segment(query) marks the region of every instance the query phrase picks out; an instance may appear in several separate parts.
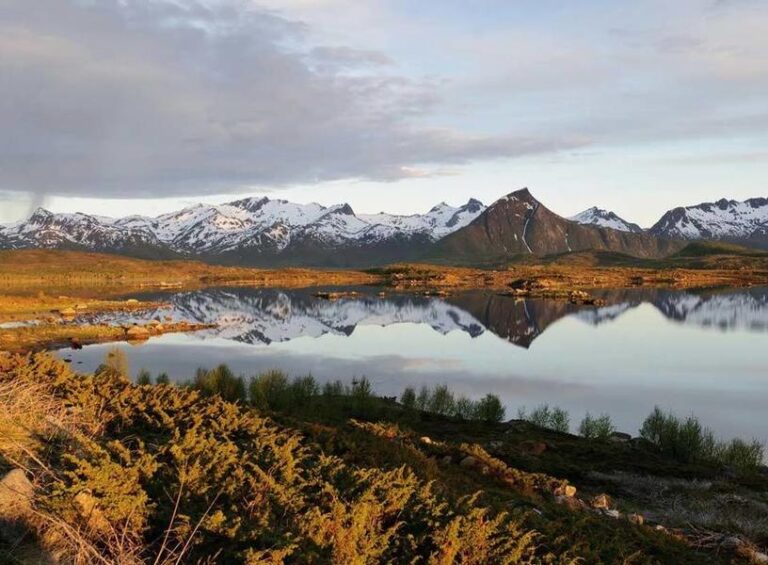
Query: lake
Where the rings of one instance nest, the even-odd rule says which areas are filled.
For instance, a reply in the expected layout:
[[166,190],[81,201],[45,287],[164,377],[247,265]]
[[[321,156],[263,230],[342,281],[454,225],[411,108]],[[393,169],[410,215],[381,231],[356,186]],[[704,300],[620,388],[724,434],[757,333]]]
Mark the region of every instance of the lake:
[[[217,328],[190,334],[167,334],[137,345],[120,344],[127,354],[133,374],[145,366],[154,374],[165,371],[175,380],[188,380],[197,368],[226,363],[236,372],[249,375],[277,367],[292,375],[311,374],[320,382],[366,376],[380,395],[399,396],[405,386],[446,384],[454,391],[477,399],[490,391],[500,396],[512,418],[521,406],[532,408],[544,402],[569,410],[574,431],[585,412],[610,414],[619,429],[634,434],[655,404],[683,416],[693,413],[725,439],[734,436],[768,441],[768,288],[721,291],[680,291],[653,289],[599,290],[592,293],[605,299],[605,307],[579,306],[556,300],[512,298],[485,291],[469,291],[443,298],[387,293],[381,296],[376,288],[359,288],[359,295],[330,300],[314,297],[315,290],[220,288],[188,292],[141,294],[134,297],[166,301],[170,305],[141,316],[219,324]],[[114,344],[98,344],[76,351],[59,351],[77,370],[93,371]],[[126,314],[91,316],[91,322],[125,323],[134,319]]]

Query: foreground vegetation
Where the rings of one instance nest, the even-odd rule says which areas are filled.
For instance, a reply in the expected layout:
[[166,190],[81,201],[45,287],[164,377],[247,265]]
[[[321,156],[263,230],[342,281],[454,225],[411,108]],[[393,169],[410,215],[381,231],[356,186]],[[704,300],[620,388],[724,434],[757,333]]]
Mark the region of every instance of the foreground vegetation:
[[[366,380],[320,386],[309,377],[290,379],[276,371],[245,380],[223,367],[200,371],[183,386],[170,385],[166,376],[154,377],[142,370],[139,385],[129,382],[124,358],[112,354],[94,376],[81,376],[49,355],[0,357],[0,480],[30,487],[0,492],[0,510],[0,550],[8,561],[23,562],[53,556],[64,562],[175,563],[185,562],[304,563],[422,562],[427,563],[703,563],[755,559],[757,549],[768,544],[768,526],[759,513],[767,507],[768,479],[758,468],[725,475],[723,466],[710,461],[682,461],[647,441],[627,443],[581,438],[520,421],[505,423],[503,413],[481,418],[478,403],[463,416],[457,399],[445,387],[405,392],[401,402],[375,397]],[[739,496],[740,504],[726,507],[724,501]]]

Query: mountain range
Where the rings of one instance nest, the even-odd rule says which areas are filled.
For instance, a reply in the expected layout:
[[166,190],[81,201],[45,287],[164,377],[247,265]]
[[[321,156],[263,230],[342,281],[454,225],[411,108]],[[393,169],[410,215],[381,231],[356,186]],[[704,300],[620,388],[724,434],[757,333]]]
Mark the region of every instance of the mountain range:
[[116,253],[145,258],[194,258],[216,263],[267,266],[369,266],[409,260],[436,260],[459,263],[507,260],[526,255],[543,256],[581,251],[610,251],[643,258],[660,258],[680,250],[690,239],[719,240],[768,249],[768,198],[755,198],[741,202],[726,200],[670,210],[647,231],[612,212],[595,207],[567,219],[544,207],[526,188],[507,195],[488,206],[473,198],[458,208],[441,203],[422,215],[356,214],[349,205],[295,204],[282,199],[247,198],[220,205],[198,205],[155,217],[137,216],[114,218],[78,213],[54,213],[38,207],[25,221],[0,226],[0,248],[64,248]]

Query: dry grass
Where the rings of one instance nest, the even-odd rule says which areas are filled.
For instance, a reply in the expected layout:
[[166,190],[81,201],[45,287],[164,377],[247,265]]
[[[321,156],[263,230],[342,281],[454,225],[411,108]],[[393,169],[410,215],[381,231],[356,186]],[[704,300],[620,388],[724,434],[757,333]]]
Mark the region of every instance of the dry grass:
[[23,288],[38,288],[116,287],[124,293],[131,289],[162,286],[193,288],[197,286],[226,285],[285,286],[296,287],[320,285],[365,284],[375,282],[379,279],[373,275],[358,271],[342,271],[303,269],[264,269],[218,266],[196,261],[172,260],[154,261],[135,259],[116,255],[55,250],[15,250],[11,251],[0,251],[0,286],[16,290]]

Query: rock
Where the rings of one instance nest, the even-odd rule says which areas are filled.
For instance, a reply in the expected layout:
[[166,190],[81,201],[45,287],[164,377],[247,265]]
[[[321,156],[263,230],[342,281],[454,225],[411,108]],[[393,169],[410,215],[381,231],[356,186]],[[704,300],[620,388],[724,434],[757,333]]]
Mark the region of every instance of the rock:
[[760,552],[755,552],[752,554],[752,558],[753,562],[760,564],[768,564],[768,554]]
[[547,444],[543,442],[537,441],[528,440],[520,444],[520,448],[526,453],[533,455],[538,456],[545,452],[547,449]]
[[503,442],[501,441],[496,440],[494,441],[489,442],[489,447],[492,449],[497,450],[502,448],[503,446]]
[[621,432],[612,432],[609,437],[610,441],[620,443],[624,443],[628,442],[632,440],[632,436],[629,434]]
[[614,519],[618,519],[621,515],[619,511],[614,509],[603,509],[602,511],[604,515],[605,515]]
[[554,492],[555,496],[575,497],[577,490],[575,486],[567,484],[565,484],[556,488]]
[[587,292],[579,290],[572,290],[569,295],[569,301],[575,304],[584,303],[590,300],[591,296]]
[[627,517],[628,521],[637,525],[643,525],[644,523],[644,519],[643,515],[635,513],[631,513],[633,514],[628,514]]
[[131,298],[133,299],[128,299],[124,302],[127,304],[138,304],[139,302],[139,300],[135,299]]
[[742,546],[744,542],[739,538],[735,536],[725,537],[720,544],[722,548],[732,550],[734,550]]
[[433,441],[427,436],[422,436],[420,439],[421,443],[428,445],[434,444],[433,443]]
[[150,332],[146,328],[139,326],[133,326],[126,331],[126,336],[130,339],[141,340],[150,338]]
[[70,347],[74,350],[82,350],[83,346],[79,339],[76,337],[71,337],[69,340],[70,343]]
[[656,525],[654,529],[659,532],[664,533],[668,533],[668,532],[667,528],[662,525],[658,524],[660,525]]
[[75,309],[73,308],[64,308],[59,311],[59,314],[63,317],[74,317],[77,313]]
[[477,463],[477,459],[472,456],[467,456],[461,460],[460,465],[461,467],[466,468],[470,468],[474,467]]
[[152,319],[149,323],[150,326],[157,326],[161,325],[161,323],[159,319],[155,318],[156,319]]
[[573,511],[579,510],[583,510],[583,504],[577,498],[561,495],[555,497],[555,501],[560,504],[568,508]]
[[88,305],[85,303],[79,303],[75,305],[75,309],[78,310],[86,310],[88,309]]
[[600,509],[608,509],[611,505],[611,501],[609,496],[605,494],[600,494],[594,497],[593,497],[590,503],[593,508]]
[[483,465],[481,469],[481,474],[486,475],[490,474],[490,470],[489,466],[485,465]]
[[452,457],[449,455],[447,455],[442,458],[442,462],[445,464],[451,464],[453,461]]
[[32,500],[34,492],[34,487],[21,469],[13,469],[4,476],[0,481],[0,518],[7,519],[12,519],[22,517],[31,511],[32,507]]

